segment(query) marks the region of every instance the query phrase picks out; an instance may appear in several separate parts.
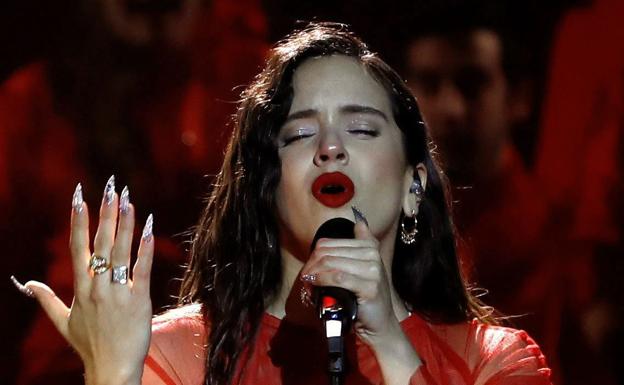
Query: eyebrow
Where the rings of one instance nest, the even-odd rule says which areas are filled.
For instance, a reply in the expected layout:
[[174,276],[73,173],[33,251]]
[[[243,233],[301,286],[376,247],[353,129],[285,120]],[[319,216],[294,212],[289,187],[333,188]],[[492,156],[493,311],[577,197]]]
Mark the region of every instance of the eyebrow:
[[[357,113],[366,114],[370,114],[375,115],[381,117],[384,121],[388,122],[388,118],[385,113],[375,108],[367,106],[357,105],[347,105],[340,108],[340,113],[350,114]],[[317,114],[318,114],[318,110],[312,109],[308,109],[291,113],[286,119],[284,124],[294,120],[308,118],[312,117]]]

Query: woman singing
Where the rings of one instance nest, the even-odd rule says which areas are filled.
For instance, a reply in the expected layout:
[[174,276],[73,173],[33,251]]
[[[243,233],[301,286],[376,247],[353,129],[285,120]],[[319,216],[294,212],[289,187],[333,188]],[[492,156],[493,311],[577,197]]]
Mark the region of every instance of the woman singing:
[[[432,156],[432,144],[415,100],[398,75],[341,24],[313,24],[289,36],[272,49],[265,68],[243,93],[225,159],[195,233],[178,307],[152,320],[149,281],[154,246],[151,215],[146,222],[131,280],[128,276],[135,211],[126,188],[118,197],[112,178],[106,186],[92,252],[89,245],[88,210],[78,185],[73,202],[70,246],[75,280],[75,298],[69,310],[44,284],[31,281],[20,289],[36,298],[64,336],[84,361],[87,384],[327,384],[326,346],[315,309],[308,300],[317,287],[336,286],[354,293],[358,309],[352,332],[346,339],[347,363],[346,384],[430,385],[471,384],[503,385],[522,384],[550,384],[548,368],[538,346],[524,332],[495,325],[486,308],[470,294],[460,272],[445,180]],[[338,216],[356,221],[353,239],[321,238],[310,253],[313,238],[321,223]]]

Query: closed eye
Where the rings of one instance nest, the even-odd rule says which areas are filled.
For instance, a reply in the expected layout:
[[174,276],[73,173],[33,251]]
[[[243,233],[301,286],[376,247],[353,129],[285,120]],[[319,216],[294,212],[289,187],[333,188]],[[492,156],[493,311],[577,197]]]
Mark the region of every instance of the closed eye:
[[290,144],[299,140],[313,136],[313,134],[300,134],[292,136],[291,136],[284,139],[282,145],[282,147],[286,146]]
[[374,129],[349,129],[348,132],[354,134],[364,136],[374,137],[378,137],[380,132]]

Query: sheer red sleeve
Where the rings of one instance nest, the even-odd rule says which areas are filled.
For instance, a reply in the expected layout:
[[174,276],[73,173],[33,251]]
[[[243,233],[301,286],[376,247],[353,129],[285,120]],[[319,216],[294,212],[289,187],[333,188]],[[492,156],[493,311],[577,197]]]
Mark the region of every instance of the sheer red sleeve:
[[428,350],[430,357],[422,357],[425,363],[415,372],[410,380],[410,385],[550,385],[550,370],[547,366],[545,358],[537,344],[524,331],[490,325],[486,325],[473,321],[469,328],[464,332],[450,331],[446,330],[442,337],[438,336],[434,339],[436,347]]
[[198,306],[189,306],[167,312],[166,314],[155,318],[152,324],[152,338],[148,354],[145,361],[142,383],[152,385],[183,385],[200,383],[204,377],[205,356],[204,352],[205,338],[204,324]]

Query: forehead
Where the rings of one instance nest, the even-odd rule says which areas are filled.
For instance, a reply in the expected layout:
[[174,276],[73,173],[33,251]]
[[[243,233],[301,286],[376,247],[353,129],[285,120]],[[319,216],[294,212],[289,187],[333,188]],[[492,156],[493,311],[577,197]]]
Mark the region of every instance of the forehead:
[[389,97],[386,91],[380,83],[374,79],[356,59],[340,55],[312,58],[302,63],[295,71],[293,81],[294,98],[291,107],[291,112],[307,109],[322,110],[328,108],[354,104],[376,108],[391,116],[391,105]]

